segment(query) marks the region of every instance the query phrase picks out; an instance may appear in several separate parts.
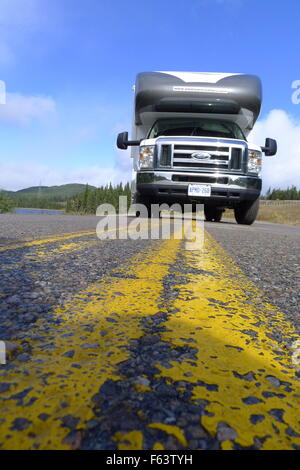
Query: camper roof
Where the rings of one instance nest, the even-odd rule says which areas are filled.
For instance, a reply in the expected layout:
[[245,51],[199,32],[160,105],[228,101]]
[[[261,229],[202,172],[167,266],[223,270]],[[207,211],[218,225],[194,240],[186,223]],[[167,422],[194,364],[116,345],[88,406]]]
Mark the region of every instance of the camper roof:
[[253,127],[260,113],[262,97],[261,81],[255,75],[219,73],[185,72],[144,72],[137,75],[135,90],[135,125],[149,128],[157,119],[177,117],[209,117],[225,119],[237,123],[243,131],[247,135]]

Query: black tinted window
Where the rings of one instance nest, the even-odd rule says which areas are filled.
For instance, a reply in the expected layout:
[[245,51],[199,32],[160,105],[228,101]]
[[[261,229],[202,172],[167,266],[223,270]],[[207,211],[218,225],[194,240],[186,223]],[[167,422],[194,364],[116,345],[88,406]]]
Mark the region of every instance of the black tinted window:
[[234,123],[227,121],[212,119],[163,119],[156,122],[149,133],[148,138],[155,138],[161,136],[195,136],[218,137],[238,139],[246,140],[240,128]]

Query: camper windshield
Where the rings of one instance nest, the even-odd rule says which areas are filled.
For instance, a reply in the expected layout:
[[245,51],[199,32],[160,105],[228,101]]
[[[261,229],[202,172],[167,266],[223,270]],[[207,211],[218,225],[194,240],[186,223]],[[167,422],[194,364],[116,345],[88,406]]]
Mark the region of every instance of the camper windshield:
[[240,128],[236,124],[229,121],[225,121],[214,119],[162,119],[157,121],[156,121],[149,133],[148,138],[155,138],[161,136],[194,136],[217,137],[229,138],[247,140]]

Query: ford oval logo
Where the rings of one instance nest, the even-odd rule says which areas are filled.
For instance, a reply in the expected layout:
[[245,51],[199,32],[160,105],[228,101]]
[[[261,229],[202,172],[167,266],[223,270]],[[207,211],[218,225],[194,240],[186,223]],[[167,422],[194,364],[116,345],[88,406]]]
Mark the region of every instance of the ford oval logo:
[[193,158],[199,160],[207,160],[211,158],[211,155],[207,152],[201,152],[199,153],[194,153],[190,156]]

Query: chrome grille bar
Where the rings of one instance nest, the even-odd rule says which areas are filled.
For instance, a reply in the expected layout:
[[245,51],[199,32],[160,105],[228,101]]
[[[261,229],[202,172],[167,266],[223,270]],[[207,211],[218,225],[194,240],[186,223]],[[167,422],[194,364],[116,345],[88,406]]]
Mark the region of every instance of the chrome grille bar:
[[[193,169],[193,171],[202,170],[212,171],[213,169],[218,170],[242,172],[247,149],[247,144],[243,141],[212,138],[192,138],[188,140],[183,138],[175,137],[172,139],[162,138],[157,140],[158,148],[158,161],[162,160],[160,156],[162,147],[169,145],[172,156],[170,166],[177,170],[185,170]],[[197,154],[206,153],[210,155],[208,159],[202,158],[192,157],[193,153]]]

